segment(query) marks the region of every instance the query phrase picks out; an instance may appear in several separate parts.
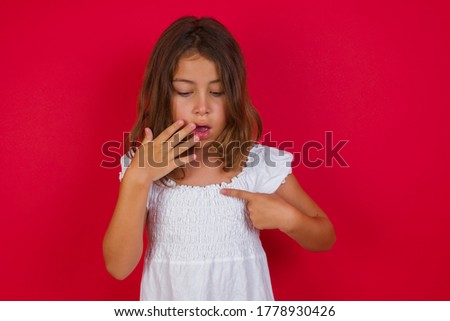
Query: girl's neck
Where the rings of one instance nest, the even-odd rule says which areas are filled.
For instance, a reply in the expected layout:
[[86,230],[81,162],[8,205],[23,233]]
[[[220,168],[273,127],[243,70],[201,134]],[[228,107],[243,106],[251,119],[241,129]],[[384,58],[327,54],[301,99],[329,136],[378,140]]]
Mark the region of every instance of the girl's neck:
[[185,177],[180,180],[176,180],[177,184],[183,185],[202,186],[214,184],[219,184],[223,182],[229,183],[233,177],[237,176],[242,169],[240,168],[232,170],[228,172],[224,172],[224,162],[218,157],[212,157],[212,154],[202,153],[196,153],[197,159],[187,164],[184,168]]

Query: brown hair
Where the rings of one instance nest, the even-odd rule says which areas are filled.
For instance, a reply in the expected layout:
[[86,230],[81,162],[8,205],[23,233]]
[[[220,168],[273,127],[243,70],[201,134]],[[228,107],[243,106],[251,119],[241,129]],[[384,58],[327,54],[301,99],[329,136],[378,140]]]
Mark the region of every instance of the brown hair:
[[[251,102],[247,87],[245,63],[239,45],[228,30],[217,20],[207,17],[198,18],[190,16],[180,18],[171,24],[161,35],[154,47],[147,65],[138,103],[138,117],[125,145],[125,150],[135,151],[137,141],[143,141],[145,127],[152,128],[153,137],[157,137],[162,131],[172,124],[172,95],[174,91],[172,81],[176,71],[178,62],[181,57],[199,54],[216,64],[226,100],[226,117],[227,121],[224,131],[219,135],[216,146],[221,159],[225,165],[223,171],[227,172],[242,166],[244,158],[248,155],[248,147],[260,138],[262,130],[262,125],[260,117]],[[167,178],[175,179],[184,177],[184,172],[182,168],[177,168],[159,181],[165,183]],[[230,147],[237,142],[237,146]]]

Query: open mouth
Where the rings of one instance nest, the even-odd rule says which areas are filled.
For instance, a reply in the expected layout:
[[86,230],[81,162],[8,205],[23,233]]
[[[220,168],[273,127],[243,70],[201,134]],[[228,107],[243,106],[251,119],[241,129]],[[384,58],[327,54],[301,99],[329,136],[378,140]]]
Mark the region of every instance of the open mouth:
[[208,137],[210,133],[211,129],[209,126],[205,125],[202,126],[198,125],[197,126],[194,131],[194,135],[195,133],[200,139],[204,139]]
[[209,130],[211,128],[207,126],[197,126],[195,130],[195,131],[200,132],[205,132]]

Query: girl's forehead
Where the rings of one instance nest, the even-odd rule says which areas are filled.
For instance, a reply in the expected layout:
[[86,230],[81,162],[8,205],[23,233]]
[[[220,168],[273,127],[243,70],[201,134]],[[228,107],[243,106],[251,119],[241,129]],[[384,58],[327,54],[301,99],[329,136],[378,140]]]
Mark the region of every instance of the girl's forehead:
[[216,64],[212,61],[202,56],[197,54],[189,57],[182,57],[178,62],[173,81],[184,80],[188,80],[192,83],[195,83],[199,81],[203,82],[207,81],[208,83],[213,82],[213,83],[220,82],[220,79]]

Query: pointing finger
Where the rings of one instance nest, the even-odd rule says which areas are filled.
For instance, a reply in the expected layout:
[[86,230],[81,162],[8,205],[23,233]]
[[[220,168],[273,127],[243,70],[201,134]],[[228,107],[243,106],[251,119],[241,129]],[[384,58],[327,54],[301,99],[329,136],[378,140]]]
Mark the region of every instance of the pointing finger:
[[250,192],[242,190],[234,189],[230,189],[226,188],[220,190],[220,193],[227,196],[237,197],[238,198],[249,201],[253,199],[255,194],[255,193]]

